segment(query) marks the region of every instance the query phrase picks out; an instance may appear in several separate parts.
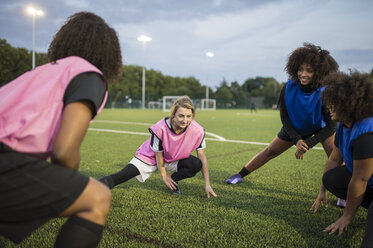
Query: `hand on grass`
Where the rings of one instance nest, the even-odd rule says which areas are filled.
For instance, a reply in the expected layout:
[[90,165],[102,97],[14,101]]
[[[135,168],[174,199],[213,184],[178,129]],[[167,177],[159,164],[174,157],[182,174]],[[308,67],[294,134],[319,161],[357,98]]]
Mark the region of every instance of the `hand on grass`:
[[210,198],[210,194],[215,197],[217,197],[217,196],[211,187],[212,186],[206,186],[205,190],[207,195],[207,198]]
[[327,207],[327,198],[326,191],[322,190],[321,189],[317,197],[310,210],[312,210],[316,213],[319,208],[319,206],[325,206],[326,209]]
[[344,215],[341,217],[335,222],[324,229],[324,232],[326,232],[330,234],[332,234],[338,231],[338,235],[341,235],[345,229],[346,231],[348,226],[351,220],[350,218],[344,216]]
[[172,190],[175,190],[178,184],[172,179],[170,175],[166,175],[162,177],[163,182],[167,185],[166,186]]
[[296,149],[295,155],[296,159],[303,159],[304,154],[308,151],[308,145],[303,141],[305,140],[299,139],[296,144],[297,151]]

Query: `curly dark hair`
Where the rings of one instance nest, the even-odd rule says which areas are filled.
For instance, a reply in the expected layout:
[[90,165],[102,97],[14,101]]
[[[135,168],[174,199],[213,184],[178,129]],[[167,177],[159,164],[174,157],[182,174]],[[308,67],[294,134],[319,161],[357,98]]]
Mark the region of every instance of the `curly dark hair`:
[[327,106],[333,106],[340,122],[345,123],[352,123],[368,117],[373,116],[373,83],[368,74],[363,74],[356,71],[350,71],[349,74],[341,72],[334,72],[328,75],[323,81],[323,85],[327,85],[322,95],[323,104]]
[[329,53],[329,51],[321,49],[321,47],[314,45],[310,43],[303,43],[303,47],[299,47],[291,53],[288,59],[285,69],[291,79],[298,81],[298,75],[297,75],[299,67],[303,64],[310,64],[310,65],[314,71],[314,75],[312,79],[312,87],[316,88],[320,87],[322,80],[325,76],[331,72],[338,71],[339,65]]
[[68,19],[65,23],[55,35],[53,40],[50,45],[48,51],[47,58],[49,62],[70,56],[78,56],[84,58],[103,72],[104,77],[108,80],[116,79],[120,74],[122,66],[122,61],[120,45],[116,32],[100,17],[90,12],[78,12],[68,18]]

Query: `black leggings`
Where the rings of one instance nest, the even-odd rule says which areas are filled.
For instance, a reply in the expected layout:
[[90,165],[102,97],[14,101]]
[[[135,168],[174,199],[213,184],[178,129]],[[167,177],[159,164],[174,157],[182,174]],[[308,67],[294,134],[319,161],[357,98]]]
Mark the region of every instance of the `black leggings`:
[[[190,154],[189,158],[183,159],[179,161],[177,166],[178,170],[178,171],[172,174],[171,177],[173,180],[177,182],[186,178],[189,178],[194,176],[200,171],[202,167],[202,163],[200,159],[191,155]],[[132,178],[137,176],[141,174],[140,173],[136,166],[132,164],[128,164],[125,168],[118,172],[114,174],[110,175],[110,176],[113,180],[114,184],[113,187],[117,185],[125,182]]]
[[202,163],[200,159],[191,155],[190,154],[189,158],[183,159],[178,162],[178,171],[172,174],[171,177],[175,182],[177,182],[186,178],[194,177],[201,169],[202,167]]
[[[340,166],[326,172],[323,177],[323,183],[326,189],[330,191],[334,195],[345,200],[347,197],[348,186],[351,179],[352,175],[345,166]],[[365,232],[361,247],[373,247],[373,201],[372,203],[373,195],[373,189],[367,186],[362,203],[361,204],[364,208],[368,209],[368,216],[367,216]]]

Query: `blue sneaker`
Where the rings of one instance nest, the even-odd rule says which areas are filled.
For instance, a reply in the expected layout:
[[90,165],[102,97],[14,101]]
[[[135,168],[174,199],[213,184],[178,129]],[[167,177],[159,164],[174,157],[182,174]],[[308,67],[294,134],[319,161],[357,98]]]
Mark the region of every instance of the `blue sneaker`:
[[336,206],[337,204],[337,207],[344,208],[346,207],[346,201],[340,198],[338,198],[337,202]]
[[229,184],[236,184],[242,182],[242,178],[240,174],[236,174],[232,176],[227,179],[226,182]]

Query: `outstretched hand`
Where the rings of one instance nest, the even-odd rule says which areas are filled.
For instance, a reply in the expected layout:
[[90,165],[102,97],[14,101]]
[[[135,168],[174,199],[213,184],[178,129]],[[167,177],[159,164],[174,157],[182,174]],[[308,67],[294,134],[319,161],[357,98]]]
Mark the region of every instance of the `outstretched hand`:
[[351,220],[350,219],[350,218],[344,216],[344,215],[341,217],[335,222],[330,225],[324,229],[324,232],[326,232],[330,234],[332,234],[338,231],[338,235],[341,235],[345,229],[346,231],[348,226]]
[[206,186],[205,190],[207,195],[207,198],[210,198],[210,194],[215,197],[217,197],[217,196],[211,187],[212,186]]
[[167,176],[162,177],[163,182],[167,185],[166,186],[172,190],[176,190],[177,184],[178,186],[177,182],[176,182],[172,179],[170,175],[165,175]]
[[319,206],[325,206],[326,209],[327,207],[327,198],[326,191],[323,191],[321,189],[317,197],[310,210],[315,211],[316,213],[319,208]]

